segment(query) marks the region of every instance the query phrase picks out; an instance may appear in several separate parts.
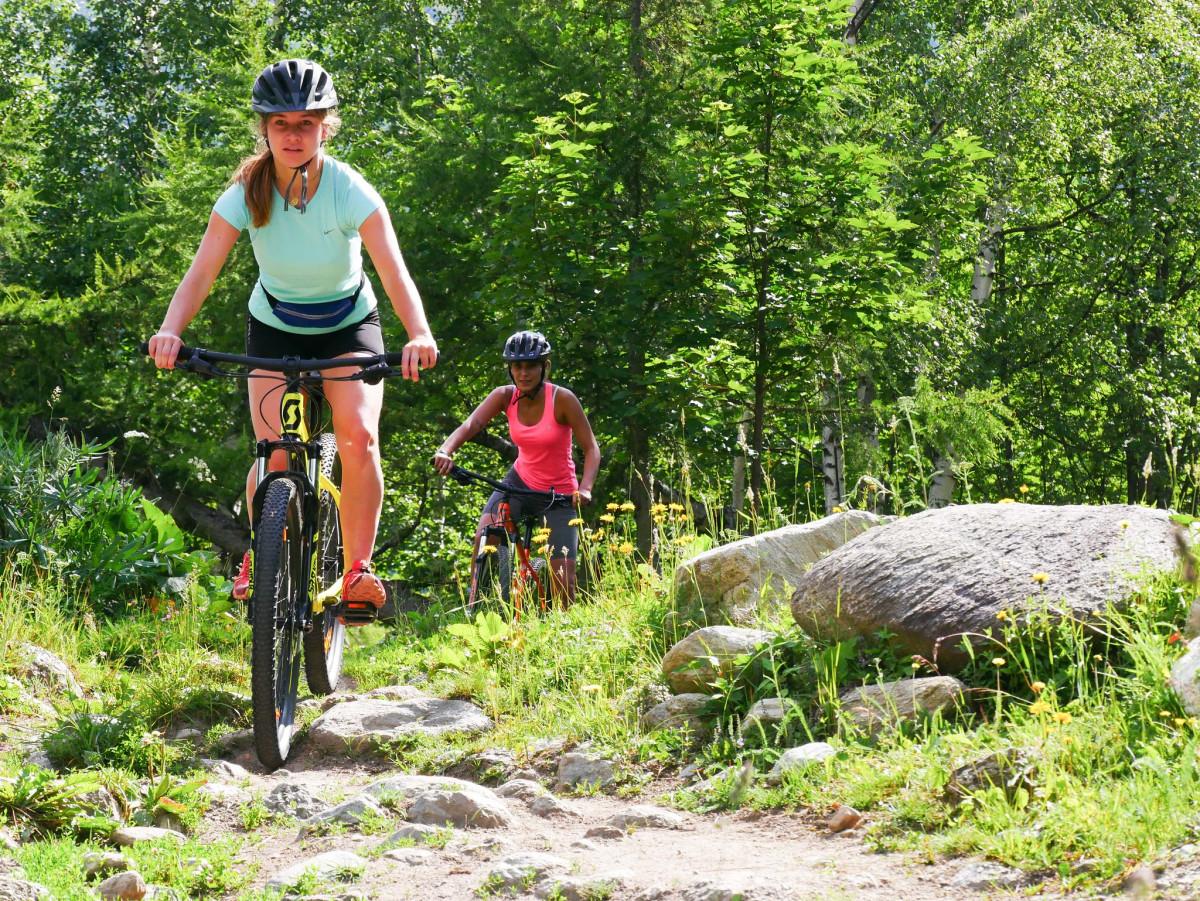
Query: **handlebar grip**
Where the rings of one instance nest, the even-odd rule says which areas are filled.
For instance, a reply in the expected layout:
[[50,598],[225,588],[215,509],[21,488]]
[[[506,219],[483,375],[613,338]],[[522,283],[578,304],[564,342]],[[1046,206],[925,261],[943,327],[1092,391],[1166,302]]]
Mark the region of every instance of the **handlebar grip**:
[[[181,345],[177,353],[176,363],[180,363],[184,362],[190,358],[194,352],[194,348],[185,345]],[[149,341],[144,341],[140,343],[141,354],[149,355]]]

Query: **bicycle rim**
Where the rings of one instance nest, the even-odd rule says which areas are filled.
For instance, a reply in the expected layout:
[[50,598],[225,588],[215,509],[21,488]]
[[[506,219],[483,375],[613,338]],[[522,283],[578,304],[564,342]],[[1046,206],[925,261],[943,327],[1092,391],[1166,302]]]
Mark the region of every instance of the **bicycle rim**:
[[281,767],[290,752],[301,663],[300,626],[297,609],[303,582],[301,513],[295,485],[288,480],[277,480],[268,487],[255,537],[255,585],[253,598],[252,653],[252,702],[255,745],[258,758],[269,771]]
[[[346,637],[345,625],[339,621],[337,604],[330,598],[321,613],[314,615],[312,629],[304,635],[304,658],[306,677],[310,691],[315,695],[326,695],[336,690],[342,668]],[[319,495],[317,567],[318,571],[318,591],[324,593],[342,578],[343,548],[339,509],[329,491],[321,491]],[[322,474],[336,486],[340,486],[341,467],[333,434],[324,434],[320,437]]]

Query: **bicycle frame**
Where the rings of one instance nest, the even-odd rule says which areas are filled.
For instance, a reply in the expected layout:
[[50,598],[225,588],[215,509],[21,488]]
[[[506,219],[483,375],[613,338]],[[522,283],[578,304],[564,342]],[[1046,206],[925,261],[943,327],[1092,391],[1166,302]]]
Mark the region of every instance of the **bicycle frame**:
[[[532,515],[523,518],[524,532],[523,539],[511,514],[511,505],[505,497],[498,505],[497,514],[500,520],[498,524],[487,526],[480,538],[481,543],[480,552],[488,537],[506,537],[514,555],[513,563],[517,566],[517,584],[523,588],[533,585],[536,589],[541,609],[545,611],[547,606],[546,597],[549,586],[545,584],[530,562],[530,546],[532,541],[533,521]],[[518,591],[513,600],[515,612],[518,618],[523,608],[523,591]],[[477,572],[472,572],[472,597],[477,597]]]

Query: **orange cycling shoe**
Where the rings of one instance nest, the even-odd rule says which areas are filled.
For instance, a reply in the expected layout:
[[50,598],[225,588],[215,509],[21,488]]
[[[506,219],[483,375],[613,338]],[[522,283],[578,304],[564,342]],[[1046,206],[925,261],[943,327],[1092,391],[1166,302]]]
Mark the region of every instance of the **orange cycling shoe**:
[[246,551],[239,572],[233,583],[231,594],[234,600],[247,601],[250,595],[252,584],[253,564],[252,551]]
[[375,621],[378,611],[386,602],[386,591],[381,580],[371,572],[370,562],[357,559],[343,578],[341,612],[339,619],[343,624],[351,626],[368,624]]

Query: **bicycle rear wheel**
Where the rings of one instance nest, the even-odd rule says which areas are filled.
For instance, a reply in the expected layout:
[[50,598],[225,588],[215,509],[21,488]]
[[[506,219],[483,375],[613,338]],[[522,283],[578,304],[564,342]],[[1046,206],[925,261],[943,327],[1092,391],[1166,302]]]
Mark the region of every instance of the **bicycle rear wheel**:
[[[312,629],[304,635],[304,659],[306,678],[310,691],[315,695],[326,695],[336,690],[342,667],[347,630],[338,617],[337,597],[328,597],[322,611],[314,615]],[[342,578],[343,548],[339,509],[331,492],[323,490],[319,492],[317,565],[318,569],[318,592],[324,594]],[[341,466],[334,435],[326,433],[320,436],[321,456],[321,472],[331,483],[340,488]]]
[[269,484],[255,535],[255,576],[252,600],[252,701],[254,738],[258,758],[269,771],[282,766],[290,751],[300,670],[301,630],[297,610],[304,580],[301,511],[296,487],[292,482],[282,479]]

